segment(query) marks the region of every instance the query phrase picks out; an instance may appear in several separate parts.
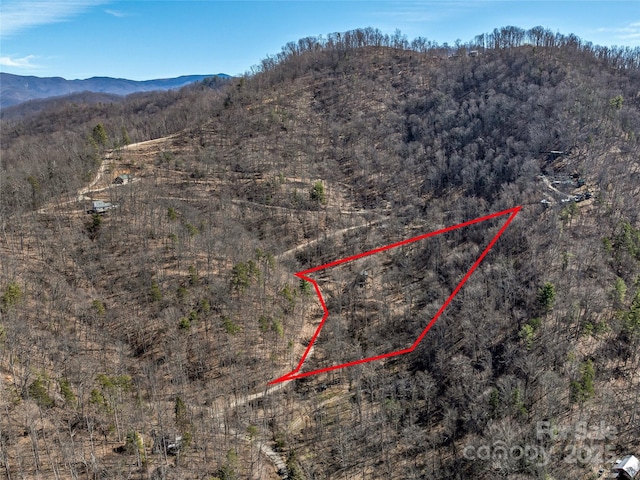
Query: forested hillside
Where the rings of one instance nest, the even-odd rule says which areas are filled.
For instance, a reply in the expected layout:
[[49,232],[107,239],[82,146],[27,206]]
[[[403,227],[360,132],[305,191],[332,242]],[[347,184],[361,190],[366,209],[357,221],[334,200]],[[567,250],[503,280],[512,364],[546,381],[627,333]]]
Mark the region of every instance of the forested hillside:
[[[138,95],[113,105],[53,104],[36,115],[2,121],[2,167],[0,181],[0,409],[0,469],[10,478],[222,478],[590,479],[624,453],[640,453],[640,50],[603,48],[539,28],[525,31],[509,26],[454,48],[364,29],[291,43],[245,76],[223,87],[201,84],[176,92]],[[294,369],[323,315],[311,284],[299,281],[294,272],[517,206],[523,208],[413,353],[269,386],[268,382]],[[417,336],[505,221],[498,218],[315,274],[331,314],[303,369],[310,370],[401,348]],[[87,213],[96,199],[115,205],[103,215]],[[606,427],[606,435],[583,435]]]

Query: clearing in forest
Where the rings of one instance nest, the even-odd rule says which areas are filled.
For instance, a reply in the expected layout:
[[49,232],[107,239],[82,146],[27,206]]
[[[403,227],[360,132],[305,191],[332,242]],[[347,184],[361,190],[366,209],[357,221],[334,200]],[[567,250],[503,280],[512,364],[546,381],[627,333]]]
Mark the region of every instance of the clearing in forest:
[[[408,353],[414,350],[451,302],[521,209],[519,206],[340,259],[296,273],[297,277],[313,286],[324,313],[296,368],[285,375],[272,380],[270,384],[282,382]],[[316,349],[310,370],[301,370],[326,323],[327,327],[318,343],[324,348]],[[447,272],[461,270],[448,267],[464,262],[471,265],[461,279],[453,279]],[[487,233],[497,228],[497,233],[486,243]],[[439,301],[449,292],[443,303]],[[431,241],[417,243],[427,239]]]

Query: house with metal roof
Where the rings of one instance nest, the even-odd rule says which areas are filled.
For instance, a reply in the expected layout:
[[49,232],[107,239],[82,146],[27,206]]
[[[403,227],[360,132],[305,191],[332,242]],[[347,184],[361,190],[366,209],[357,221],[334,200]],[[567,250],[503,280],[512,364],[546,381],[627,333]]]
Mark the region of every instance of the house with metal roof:
[[92,214],[103,214],[112,209],[116,208],[118,204],[113,204],[109,202],[105,202],[100,200],[92,201],[92,209],[88,210],[87,213]]
[[640,460],[633,455],[628,455],[618,460],[612,468],[609,478],[612,479],[633,480],[640,479]]

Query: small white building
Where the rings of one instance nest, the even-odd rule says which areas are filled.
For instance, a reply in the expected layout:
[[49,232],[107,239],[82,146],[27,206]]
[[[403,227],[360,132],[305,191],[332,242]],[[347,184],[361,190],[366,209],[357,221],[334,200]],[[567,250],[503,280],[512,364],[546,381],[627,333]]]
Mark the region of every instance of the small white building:
[[616,462],[611,471],[609,478],[612,479],[616,479],[631,480],[640,479],[640,475],[637,474],[640,472],[640,460],[636,457],[632,455],[627,455]]
[[87,211],[87,213],[92,214],[102,214],[108,211],[117,207],[117,204],[113,204],[108,202],[97,200],[92,202],[92,209]]

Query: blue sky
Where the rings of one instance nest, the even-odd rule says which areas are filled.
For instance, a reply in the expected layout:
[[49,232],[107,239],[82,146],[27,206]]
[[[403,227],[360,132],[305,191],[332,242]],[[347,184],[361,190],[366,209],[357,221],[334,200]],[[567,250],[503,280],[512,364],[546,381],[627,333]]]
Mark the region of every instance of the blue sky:
[[640,0],[615,1],[487,0],[460,1],[454,0],[426,1],[289,1],[89,0],[2,0],[0,7],[0,71],[23,75],[60,76],[68,79],[108,76],[140,80],[194,74],[227,73],[232,75],[244,73],[266,56],[279,52],[283,45],[300,38],[370,26],[391,34],[398,28],[410,39],[422,36],[439,43],[471,40],[475,35],[508,25],[529,28],[538,25],[566,34],[573,33],[595,44],[640,46]]

